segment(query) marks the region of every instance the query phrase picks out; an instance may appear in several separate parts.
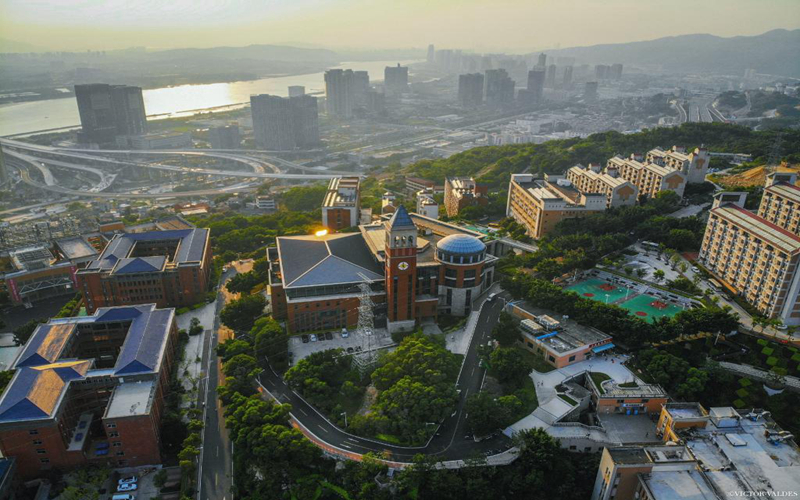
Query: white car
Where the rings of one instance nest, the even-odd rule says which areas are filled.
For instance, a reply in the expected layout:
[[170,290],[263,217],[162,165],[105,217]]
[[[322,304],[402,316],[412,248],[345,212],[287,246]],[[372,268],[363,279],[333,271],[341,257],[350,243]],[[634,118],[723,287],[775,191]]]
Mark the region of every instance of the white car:
[[136,476],[128,476],[130,477],[126,477],[119,479],[118,484],[119,485],[137,483],[138,479]]
[[315,334],[311,334],[310,337],[311,342],[317,342],[317,336]]
[[487,301],[491,302],[492,301],[496,298],[497,294],[498,293],[492,293],[488,295],[487,300]]
[[118,486],[117,491],[120,492],[125,492],[138,490],[137,489],[138,486],[137,483],[126,483]]
[[341,333],[341,337],[343,338],[347,338],[349,337],[349,333],[346,328],[343,328]]

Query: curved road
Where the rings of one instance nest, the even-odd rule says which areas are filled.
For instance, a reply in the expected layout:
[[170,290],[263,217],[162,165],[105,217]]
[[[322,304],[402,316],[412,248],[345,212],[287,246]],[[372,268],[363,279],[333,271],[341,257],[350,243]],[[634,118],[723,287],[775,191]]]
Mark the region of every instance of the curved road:
[[500,433],[496,437],[476,443],[473,439],[464,439],[467,435],[465,402],[467,397],[480,391],[485,374],[485,369],[479,366],[477,347],[490,341],[492,327],[496,324],[502,309],[502,300],[497,299],[492,302],[486,302],[480,312],[476,328],[464,360],[462,370],[458,378],[457,387],[461,392],[455,413],[445,419],[434,438],[425,447],[401,447],[353,435],[335,426],[297,394],[272,369],[267,369],[260,375],[260,382],[280,403],[288,403],[292,405],[291,415],[320,440],[345,452],[361,454],[372,452],[378,453],[388,452],[392,461],[408,463],[417,454],[433,455],[442,461],[474,458],[477,455],[491,455],[505,451],[511,447],[511,441]]

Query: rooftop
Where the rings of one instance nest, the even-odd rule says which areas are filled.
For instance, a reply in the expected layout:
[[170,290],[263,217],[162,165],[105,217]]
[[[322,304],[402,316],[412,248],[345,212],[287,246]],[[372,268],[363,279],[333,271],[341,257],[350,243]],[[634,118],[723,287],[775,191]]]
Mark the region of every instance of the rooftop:
[[653,500],[707,500],[719,498],[700,472],[696,470],[677,470],[675,471],[656,471],[641,477],[642,482],[649,491],[649,498]]
[[[132,233],[116,234],[111,240],[97,259],[93,261],[87,266],[87,270],[93,270],[115,272],[121,272],[136,259],[134,270],[127,272],[150,272],[156,268],[162,269],[161,261],[156,262],[152,257],[164,257],[169,267],[175,267],[190,263],[201,262],[204,256],[209,237],[209,229],[185,229],[181,230],[155,231]],[[147,255],[136,255],[139,246],[149,246],[161,246],[168,255],[154,255],[152,251]]]
[[353,207],[357,204],[360,179],[355,177],[339,177],[331,179],[323,202],[323,207]]
[[144,415],[149,413],[156,386],[155,380],[144,380],[146,381],[125,382],[116,386],[109,402],[106,408],[105,418],[116,418],[141,415]]
[[800,251],[800,237],[788,231],[759,217],[755,214],[747,210],[732,204],[726,204],[713,209],[711,213],[718,216],[739,228],[769,244],[770,244],[791,255]]
[[618,383],[610,382],[603,385],[604,392],[598,397],[615,399],[642,398],[668,398],[668,395],[662,387],[656,384],[638,384],[634,387],[621,387]]
[[704,418],[708,416],[708,414],[702,406],[698,403],[668,403],[664,406],[674,420]]
[[91,245],[87,239],[81,236],[75,236],[77,237],[66,238],[56,241],[55,243],[64,258],[71,260],[84,258],[94,256],[98,254],[97,250]]

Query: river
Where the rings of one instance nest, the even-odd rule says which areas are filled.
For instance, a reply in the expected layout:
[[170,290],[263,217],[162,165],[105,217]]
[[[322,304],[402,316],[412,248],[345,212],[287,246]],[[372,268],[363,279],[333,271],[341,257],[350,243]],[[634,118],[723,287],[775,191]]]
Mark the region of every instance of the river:
[[[324,72],[317,73],[267,78],[256,80],[225,83],[186,85],[143,90],[143,97],[148,117],[164,118],[184,115],[191,111],[207,110],[213,108],[222,108],[247,102],[252,94],[269,94],[283,96],[288,95],[288,86],[299,85],[305,86],[307,93],[324,93]],[[72,95],[68,98],[5,104],[0,107],[0,136],[20,134],[43,130],[77,126],[80,122],[76,100]],[[400,63],[405,65],[418,61],[369,61],[343,63],[332,68],[346,68],[369,71],[371,81],[382,81],[385,66]]]

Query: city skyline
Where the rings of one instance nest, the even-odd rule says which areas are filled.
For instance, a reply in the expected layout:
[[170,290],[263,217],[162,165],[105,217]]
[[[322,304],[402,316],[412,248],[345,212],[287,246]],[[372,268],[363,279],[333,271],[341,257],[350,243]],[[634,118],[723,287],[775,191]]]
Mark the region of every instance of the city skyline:
[[[690,34],[710,34],[723,37],[754,35],[775,29],[800,29],[800,3],[785,0],[757,1],[749,0],[693,2],[682,0],[670,3],[674,12],[692,11],[693,15],[683,17],[681,23],[643,23],[644,19],[668,15],[656,2],[646,3],[623,0],[601,3],[573,0],[566,5],[550,1],[526,2],[507,0],[487,6],[474,0],[465,2],[443,1],[432,6],[415,0],[396,4],[369,3],[364,0],[303,0],[286,4],[248,1],[224,2],[155,1],[134,4],[114,0],[102,3],[67,0],[57,2],[4,0],[0,4],[0,47],[23,46],[30,50],[109,50],[140,46],[156,49],[266,44],[320,47],[343,50],[356,49],[424,48],[428,43],[477,51],[507,50],[520,52],[611,43],[623,43]],[[626,30],[606,30],[609,24],[625,25]],[[718,23],[708,24],[706,19],[718,19]]]

